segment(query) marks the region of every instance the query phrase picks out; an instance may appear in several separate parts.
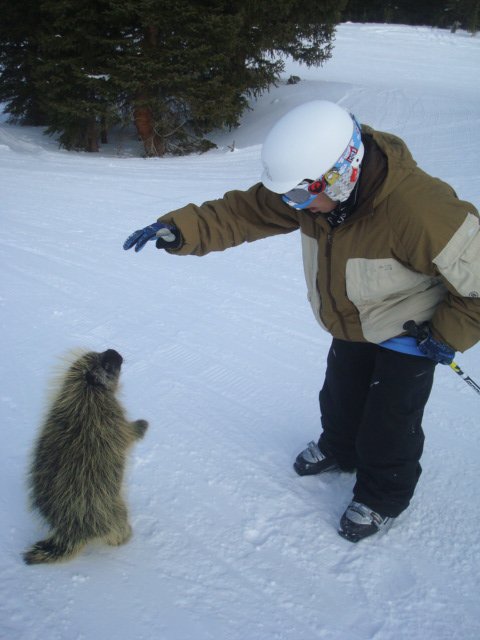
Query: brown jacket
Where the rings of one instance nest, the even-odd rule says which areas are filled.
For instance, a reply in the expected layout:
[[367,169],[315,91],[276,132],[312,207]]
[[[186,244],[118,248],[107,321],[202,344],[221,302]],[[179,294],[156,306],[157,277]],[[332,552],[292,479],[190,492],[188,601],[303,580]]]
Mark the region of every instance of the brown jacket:
[[175,224],[181,231],[184,241],[181,248],[171,253],[202,255],[266,237],[300,229],[309,302],[319,323],[336,338],[352,341],[380,342],[403,333],[403,323],[408,320],[419,322],[431,320],[434,336],[462,352],[480,340],[480,230],[478,213],[471,203],[459,200],[450,186],[419,169],[403,141],[395,136],[362,126],[366,151],[361,173],[357,203],[353,214],[341,225],[332,229],[323,214],[294,210],[283,202],[280,196],[257,184],[246,191],[230,191],[221,198],[198,206],[191,204],[163,216],[158,220]]

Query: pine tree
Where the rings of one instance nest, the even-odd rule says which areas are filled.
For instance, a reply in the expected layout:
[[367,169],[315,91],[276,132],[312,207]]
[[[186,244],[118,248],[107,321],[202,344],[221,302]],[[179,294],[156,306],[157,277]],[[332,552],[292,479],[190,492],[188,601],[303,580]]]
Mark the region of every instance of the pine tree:
[[222,40],[227,43],[223,19],[215,2],[196,2],[139,0],[135,2],[119,2],[112,12],[112,20],[129,25],[125,30],[122,49],[116,60],[115,78],[122,89],[148,156],[207,149],[211,144],[201,138],[202,133],[223,122],[233,121],[231,98],[227,79],[222,77],[223,57],[218,48]]
[[344,19],[363,22],[389,22],[419,25],[428,25],[446,28],[462,26],[473,33],[478,29],[480,17],[480,0],[371,0],[367,2],[363,0],[349,0],[344,12]]
[[456,22],[471,33],[476,34],[480,27],[480,0],[449,0],[446,5],[450,18],[450,22]]
[[118,119],[116,100],[117,88],[111,79],[111,67],[115,53],[115,47],[118,40],[105,20],[105,14],[108,7],[108,0],[83,0],[82,4],[75,0],[44,0],[41,5],[44,27],[38,37],[40,57],[35,70],[35,80],[42,108],[47,117],[48,133],[58,133],[60,143],[68,149],[97,151],[102,128]]
[[100,138],[112,124],[126,117],[134,121],[148,156],[208,149],[212,145],[204,135],[216,127],[234,127],[248,104],[248,98],[259,94],[278,80],[287,55],[307,65],[319,64],[330,56],[334,29],[346,0],[312,0],[308,5],[298,0],[278,0],[273,7],[268,0],[84,0],[24,0],[31,10],[31,17],[23,25],[21,9],[8,12],[10,19],[0,28],[1,96],[6,100],[9,114],[32,119],[35,112],[42,115],[50,133],[58,133],[61,144],[69,149],[97,150]]
[[42,17],[37,0],[25,0],[21,3],[13,3],[8,0],[0,0],[0,77],[0,101],[6,101],[5,110],[12,118],[25,124],[36,125],[45,125],[46,119],[40,104],[40,98],[35,83],[35,73],[39,55],[38,35],[42,27]]
[[340,10],[346,2],[341,0],[312,0],[307,7],[303,1],[279,0],[274,6],[265,0],[210,1],[172,0],[139,0],[135,2],[118,2],[114,10],[115,20],[132,25],[117,70],[117,77],[129,95],[138,132],[144,142],[146,155],[159,155],[205,149],[211,144],[202,136],[216,127],[235,126],[248,103],[248,97],[264,91],[276,81],[283,68],[282,56],[288,55],[308,65],[319,64],[330,56],[334,27],[340,18]]
[[470,9],[470,13],[467,27],[471,34],[474,35],[477,33],[480,27],[480,0],[472,0]]

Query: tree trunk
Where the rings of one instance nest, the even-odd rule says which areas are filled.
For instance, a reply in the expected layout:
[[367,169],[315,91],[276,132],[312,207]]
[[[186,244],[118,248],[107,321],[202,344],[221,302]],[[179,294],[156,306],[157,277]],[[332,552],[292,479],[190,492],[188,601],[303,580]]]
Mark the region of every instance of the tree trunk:
[[103,115],[101,121],[101,144],[107,144],[108,142],[108,131],[106,119]]
[[[138,134],[144,145],[145,155],[149,157],[163,156],[165,153],[165,145],[164,141],[158,134],[155,129],[155,123],[151,105],[152,98],[151,93],[146,86],[136,96],[134,111],[134,121]],[[158,28],[151,25],[145,28],[142,43],[143,55],[148,58],[151,54],[151,52],[156,50],[158,41]]]
[[96,121],[94,117],[89,119],[86,127],[85,136],[86,146],[86,151],[91,152],[99,152],[99,147],[97,131]]
[[138,134],[144,145],[145,153],[147,157],[163,156],[165,153],[165,145],[164,141],[155,131],[153,115],[150,107],[145,104],[146,100],[145,98],[141,98],[138,105],[134,109],[134,118],[135,124]]

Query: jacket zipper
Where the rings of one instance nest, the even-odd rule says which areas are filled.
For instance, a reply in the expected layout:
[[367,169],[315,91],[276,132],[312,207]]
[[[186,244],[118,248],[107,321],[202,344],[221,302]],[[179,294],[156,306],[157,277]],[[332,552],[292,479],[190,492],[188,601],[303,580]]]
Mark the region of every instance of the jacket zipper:
[[339,313],[334,296],[333,296],[331,284],[332,280],[332,253],[333,239],[334,231],[327,231],[327,238],[325,255],[327,267],[326,269],[327,273],[327,292],[329,296],[332,310],[338,318],[344,335],[346,339],[349,339],[349,334],[343,316]]

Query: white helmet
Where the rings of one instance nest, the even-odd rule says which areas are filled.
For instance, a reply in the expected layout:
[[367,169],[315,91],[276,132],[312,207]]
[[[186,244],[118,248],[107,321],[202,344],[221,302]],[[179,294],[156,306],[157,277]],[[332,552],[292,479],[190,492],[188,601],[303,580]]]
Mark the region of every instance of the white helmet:
[[[353,116],[335,103],[322,100],[315,100],[296,107],[281,118],[269,132],[262,148],[261,158],[264,169],[261,179],[266,188],[276,193],[284,194],[292,190],[304,180],[317,181],[322,178],[335,166],[335,180],[342,176],[337,186],[337,194],[332,186],[333,182],[328,181],[323,190],[334,199],[344,201],[346,192],[350,192],[358,178],[359,169],[364,150],[359,127]],[[343,175],[348,170],[348,187],[345,183]],[[340,183],[344,183],[342,192],[340,194]]]

